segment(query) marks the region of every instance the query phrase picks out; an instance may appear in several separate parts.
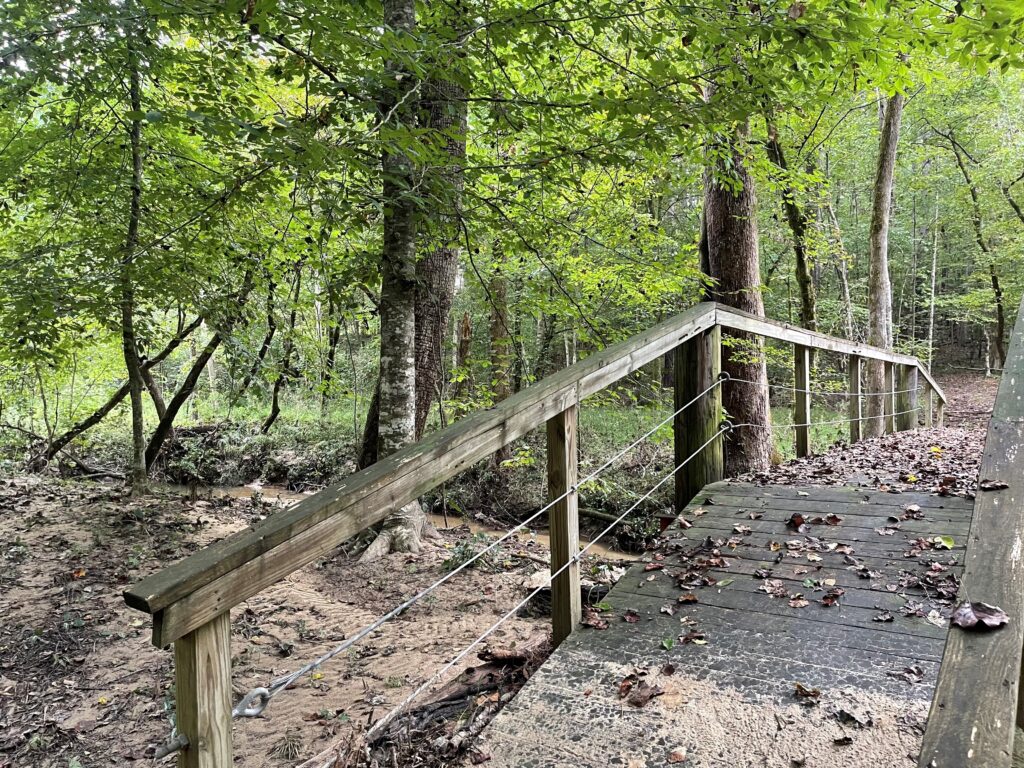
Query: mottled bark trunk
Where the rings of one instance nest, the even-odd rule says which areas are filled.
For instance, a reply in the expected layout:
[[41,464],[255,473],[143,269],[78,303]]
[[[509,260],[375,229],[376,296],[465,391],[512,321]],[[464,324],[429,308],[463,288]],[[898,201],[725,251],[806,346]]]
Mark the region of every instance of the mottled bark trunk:
[[540,315],[537,337],[537,350],[533,368],[533,378],[538,381],[551,372],[551,352],[556,330],[556,318],[551,315]]
[[[377,458],[385,458],[415,440],[416,410],[416,257],[417,223],[416,178],[412,157],[402,148],[386,142],[382,158],[384,215],[381,264],[380,323],[380,366],[378,403]],[[383,128],[392,134],[410,131],[416,123],[414,92],[419,86],[410,67],[400,57],[386,62],[385,78],[388,86],[380,107]],[[365,561],[372,561],[390,552],[419,552],[425,516],[418,503],[414,502],[392,513],[377,536],[361,557]],[[383,0],[384,25],[393,33],[413,45],[412,37],[416,31],[416,5],[414,0]]]
[[[141,137],[141,116],[128,121],[132,169],[128,226],[123,252],[120,277],[120,304],[122,347],[127,373],[132,419],[132,450],[127,477],[132,492],[139,492],[145,489],[147,478],[145,455],[146,447],[143,402],[144,379],[142,374],[134,323],[135,301],[135,263],[140,224],[143,168]],[[134,40],[131,36],[128,42],[129,95],[131,111],[137,115],[142,113],[140,67]]]
[[426,94],[423,104],[431,140],[437,142],[447,162],[436,174],[437,198],[444,201],[435,236],[416,266],[416,409],[415,434],[417,439],[422,436],[432,404],[440,400],[443,386],[443,351],[454,297],[459,257],[459,223],[466,143],[466,104],[464,89],[456,83],[442,80],[432,80],[425,84]]
[[[887,101],[881,126],[877,164],[873,192],[873,201],[869,240],[869,264],[868,307],[869,311],[868,344],[885,349],[891,349],[893,344],[892,319],[892,291],[888,260],[888,242],[895,166],[904,101],[904,95],[897,93]],[[867,420],[864,425],[864,437],[877,437],[884,433],[884,396],[876,395],[867,398]],[[883,362],[869,359],[865,363],[868,392],[880,393],[885,390],[885,375]]]
[[[760,316],[764,314],[761,286],[758,233],[756,223],[756,192],[742,150],[746,129],[738,131],[727,147],[731,162],[728,167],[721,161],[705,175],[704,225],[708,268],[715,281],[714,298],[722,303]],[[723,370],[735,379],[747,380],[754,383],[730,382],[723,386],[723,406],[734,424],[751,424],[757,426],[741,427],[728,436],[725,465],[727,475],[767,469],[772,453],[771,418],[762,340],[755,335],[736,333],[731,336],[739,341],[723,349]]]

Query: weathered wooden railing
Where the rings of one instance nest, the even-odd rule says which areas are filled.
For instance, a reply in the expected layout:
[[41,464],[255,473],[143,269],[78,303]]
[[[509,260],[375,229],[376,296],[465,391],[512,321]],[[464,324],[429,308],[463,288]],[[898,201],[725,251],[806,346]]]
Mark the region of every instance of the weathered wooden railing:
[[[472,415],[396,453],[253,527],[216,543],[147,578],[125,592],[126,603],[153,616],[153,643],[159,647],[175,644],[177,729],[188,742],[178,755],[181,768],[223,768],[232,764],[229,610],[298,569],[328,554],[343,542],[482,459],[543,424],[547,430],[549,499],[561,499],[549,512],[552,572],[560,571],[552,582],[553,639],[556,644],[573,630],[580,618],[579,566],[566,567],[578,554],[576,426],[579,402],[671,351],[676,355],[675,409],[695,400],[694,405],[674,417],[676,465],[711,441],[676,477],[676,505],[680,510],[704,485],[723,477],[723,444],[713,436],[721,432],[721,387],[711,386],[721,376],[721,330],[741,331],[795,344],[795,426],[798,454],[810,452],[810,353],[812,349],[848,355],[851,392],[860,393],[861,362],[867,358],[883,361],[887,374],[885,405],[887,431],[910,428],[916,423],[916,380],[920,373],[929,389],[925,423],[932,422],[932,401],[939,421],[946,397],[915,358],[773,322],[709,302],[690,309],[630,339],[611,346],[515,394],[493,408]],[[863,397],[854,393],[850,401],[851,439],[859,439]]]
[[1015,726],[1024,727],[1024,708],[1021,701],[1022,644],[1024,640],[1024,305],[1022,301],[992,413],[979,472],[979,485],[966,550],[960,598],[1001,606],[1011,618],[1008,625],[988,633],[950,628],[919,760],[919,768],[1009,768],[1012,762]]

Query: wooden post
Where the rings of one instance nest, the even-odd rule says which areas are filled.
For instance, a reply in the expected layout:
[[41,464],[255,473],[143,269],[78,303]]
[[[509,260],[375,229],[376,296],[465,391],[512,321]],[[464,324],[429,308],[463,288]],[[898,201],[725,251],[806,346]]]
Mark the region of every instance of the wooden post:
[[884,426],[883,433],[888,434],[895,432],[894,413],[896,412],[894,398],[895,385],[894,368],[894,364],[890,362],[884,362],[884,382],[882,398],[883,398]]
[[917,428],[917,392],[918,378],[916,364],[898,365],[897,391],[899,392],[896,399],[896,413],[900,414],[896,417],[896,427],[900,432]]
[[[678,346],[675,350],[674,371],[674,409],[678,410],[698,396],[717,380],[721,371],[721,328],[716,326]],[[719,430],[722,413],[722,387],[730,385],[724,381],[676,416],[673,422],[675,467],[696,452]],[[677,472],[675,480],[675,510],[678,515],[705,485],[722,479],[724,475],[724,460],[723,439],[717,439]]]
[[848,399],[849,437],[851,444],[860,441],[863,435],[863,403],[861,392],[862,357],[855,355],[850,355],[848,359],[849,392]]
[[[578,479],[577,446],[577,408],[571,406],[547,421],[548,499],[557,498],[576,486]],[[553,578],[551,587],[552,595],[552,644],[557,647],[575,629],[581,618],[581,598],[579,563],[575,563]],[[569,495],[555,504],[548,513],[549,519],[551,569],[554,574],[579,554],[578,495],[574,489]]]
[[941,398],[937,398],[936,409],[936,426],[940,427],[944,427],[944,420],[945,402]]
[[230,619],[229,612],[224,612],[205,624],[175,641],[176,719],[178,732],[188,737],[188,746],[179,752],[178,768],[225,768],[233,765],[231,702],[231,674]]
[[811,359],[811,352],[809,348],[801,345],[794,345],[794,405],[793,420],[795,425],[795,438],[796,456],[802,458],[810,455],[811,451],[810,431],[811,413],[810,377]]
[[934,425],[933,412],[935,398],[933,389],[930,386],[926,385],[927,391],[927,400],[924,409],[924,423],[926,427],[931,427]]

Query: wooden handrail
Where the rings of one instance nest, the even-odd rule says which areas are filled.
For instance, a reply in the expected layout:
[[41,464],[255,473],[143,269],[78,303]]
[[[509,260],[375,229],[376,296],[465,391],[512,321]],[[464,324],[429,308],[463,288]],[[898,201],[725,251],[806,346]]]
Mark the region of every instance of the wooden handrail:
[[942,403],[947,402],[944,393],[927,369],[915,357],[811,331],[785,323],[767,319],[718,304],[716,316],[717,321],[723,328],[753,333],[761,336],[820,350],[840,353],[857,356],[866,359],[875,359],[890,363],[913,366],[917,368],[929,386],[939,398]]
[[960,598],[997,605],[1010,615],[1009,625],[991,632],[973,632],[951,627],[940,669],[918,764],[920,768],[1010,768],[1016,725],[1024,719],[1019,700],[1022,648],[1024,641],[1024,305],[1022,301],[990,422],[979,472],[980,483],[967,542]]
[[613,344],[519,392],[492,408],[476,413],[441,430],[250,528],[216,543],[137,583],[123,594],[128,605],[154,616],[152,643],[163,648],[308,563],[322,557],[350,537],[386,518],[390,513],[539,426],[582,399],[601,390],[714,326],[745,331],[813,348],[918,367],[942,402],[945,396],[914,358],[766,320],[713,303],[702,303],[630,339]]

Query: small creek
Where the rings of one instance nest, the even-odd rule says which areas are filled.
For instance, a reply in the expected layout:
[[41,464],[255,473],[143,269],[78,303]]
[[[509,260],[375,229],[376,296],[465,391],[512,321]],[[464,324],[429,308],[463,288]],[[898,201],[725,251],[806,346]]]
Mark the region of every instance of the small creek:
[[[209,496],[223,498],[249,499],[254,493],[259,493],[264,500],[284,506],[289,506],[312,495],[314,492],[297,492],[279,486],[250,484],[241,486],[219,486],[199,488],[197,492],[199,496]],[[467,519],[449,512],[447,520],[440,514],[429,514],[429,521],[439,530],[467,526],[472,533],[480,533],[496,537],[505,534],[507,530],[491,526],[472,519]],[[630,561],[639,559],[639,554],[626,552],[598,543],[592,545],[588,551],[600,558],[614,560]],[[532,540],[538,542],[546,548],[550,548],[550,539],[547,531],[533,531],[525,529],[516,534],[514,539],[524,544]],[[167,485],[163,487],[169,492],[190,495],[191,491],[187,486],[175,485]],[[587,539],[581,537],[581,543],[585,545],[589,543]]]

